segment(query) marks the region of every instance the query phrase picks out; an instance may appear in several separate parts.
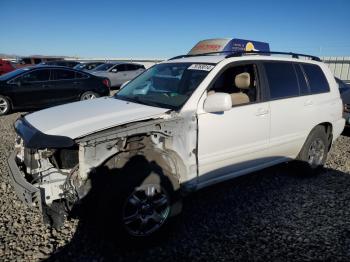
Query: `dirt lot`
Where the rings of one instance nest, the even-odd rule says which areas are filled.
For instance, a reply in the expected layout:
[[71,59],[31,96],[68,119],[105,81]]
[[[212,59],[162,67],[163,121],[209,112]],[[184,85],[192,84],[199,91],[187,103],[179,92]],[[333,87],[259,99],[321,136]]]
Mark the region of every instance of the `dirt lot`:
[[318,176],[308,177],[301,177],[291,171],[290,165],[284,164],[271,168],[206,189],[191,195],[185,201],[183,213],[165,241],[153,243],[144,248],[126,247],[119,247],[105,239],[98,239],[87,230],[87,226],[78,219],[67,221],[62,229],[56,230],[48,228],[41,223],[41,217],[38,211],[29,209],[19,201],[9,183],[6,159],[12,149],[14,138],[12,124],[19,114],[14,114],[0,118],[0,260],[9,261],[39,260],[46,259],[57,261],[125,261],[180,261],[184,260],[213,261],[253,260],[257,261],[334,260],[350,260],[350,147],[350,138],[346,134],[338,139],[333,147],[325,169]]

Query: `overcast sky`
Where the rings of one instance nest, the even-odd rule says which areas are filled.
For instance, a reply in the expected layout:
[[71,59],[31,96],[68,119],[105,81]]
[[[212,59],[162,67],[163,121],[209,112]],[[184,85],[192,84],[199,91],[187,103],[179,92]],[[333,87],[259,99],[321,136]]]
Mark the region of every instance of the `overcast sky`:
[[50,55],[62,55],[86,57],[115,57],[164,58],[188,52],[194,44],[200,40],[210,38],[239,38],[269,42],[273,51],[290,51],[320,55],[350,55],[350,0],[278,1],[233,0],[227,1],[184,1],[180,0],[170,1],[165,0],[159,1],[146,0],[142,1],[107,1],[103,0],[85,1],[62,0],[58,1],[40,0],[25,1],[15,0],[0,0],[1,21],[0,32],[0,53],[27,55],[35,54]]

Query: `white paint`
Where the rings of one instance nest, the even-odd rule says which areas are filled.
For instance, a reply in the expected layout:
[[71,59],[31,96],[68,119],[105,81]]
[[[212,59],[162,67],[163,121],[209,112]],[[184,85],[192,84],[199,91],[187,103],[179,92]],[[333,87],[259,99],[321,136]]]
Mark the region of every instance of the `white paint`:
[[32,126],[44,133],[50,135],[55,135],[66,136],[74,139],[112,127],[149,118],[153,118],[158,117],[169,110],[167,109],[148,106],[120,100],[113,98],[99,98],[97,99],[89,100],[72,103],[43,110],[28,115],[24,117]]

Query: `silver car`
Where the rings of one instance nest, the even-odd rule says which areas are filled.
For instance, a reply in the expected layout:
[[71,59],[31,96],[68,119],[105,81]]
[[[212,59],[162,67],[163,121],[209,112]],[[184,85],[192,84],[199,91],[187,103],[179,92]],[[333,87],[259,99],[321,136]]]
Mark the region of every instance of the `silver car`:
[[109,79],[110,81],[110,86],[113,88],[117,88],[121,86],[125,82],[129,81],[137,76],[141,73],[145,71],[145,69],[144,65],[132,63],[118,62],[111,62],[109,63],[105,63],[95,68],[91,73],[97,76],[105,77]]

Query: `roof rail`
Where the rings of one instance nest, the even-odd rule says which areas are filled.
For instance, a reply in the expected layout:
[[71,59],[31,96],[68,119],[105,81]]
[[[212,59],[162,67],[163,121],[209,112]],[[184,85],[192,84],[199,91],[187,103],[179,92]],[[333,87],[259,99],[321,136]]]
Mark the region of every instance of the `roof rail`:
[[221,51],[217,52],[213,52],[197,54],[187,55],[182,55],[171,58],[167,60],[171,60],[189,57],[204,56],[206,56],[218,54],[229,54],[225,56],[225,58],[236,57],[242,56],[248,54],[265,55],[276,54],[285,55],[289,55],[293,58],[299,59],[299,57],[305,57],[315,61],[321,61],[320,57],[309,55],[296,53],[290,52],[284,52],[264,51]]
[[190,57],[203,56],[219,54],[225,54],[229,53],[230,54],[234,52],[231,51],[220,51],[216,52],[212,52],[196,54],[185,55],[181,55],[173,57],[167,60],[172,60],[182,58]]
[[266,51],[238,51],[234,52],[233,52],[225,57],[225,58],[242,56],[246,54],[255,54],[260,55],[258,54],[265,55],[275,54],[284,55],[289,55],[293,58],[299,59],[299,57],[305,57],[315,61],[321,61],[321,59],[319,57],[305,54],[302,54],[290,52],[284,52]]

